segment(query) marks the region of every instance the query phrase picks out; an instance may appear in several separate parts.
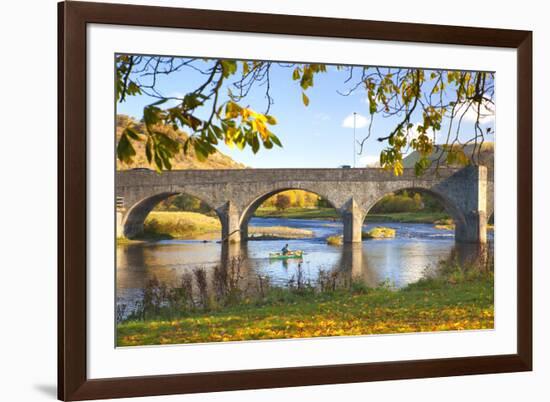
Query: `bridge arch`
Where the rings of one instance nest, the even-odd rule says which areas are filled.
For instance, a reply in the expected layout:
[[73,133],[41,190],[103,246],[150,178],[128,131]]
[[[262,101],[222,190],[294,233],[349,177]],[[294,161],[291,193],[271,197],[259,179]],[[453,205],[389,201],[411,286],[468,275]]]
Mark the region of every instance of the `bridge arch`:
[[365,207],[365,215],[364,220],[367,221],[369,211],[387,195],[395,192],[406,191],[423,194],[427,194],[436,199],[439,203],[452,218],[455,225],[455,236],[460,237],[459,231],[463,231],[467,223],[465,215],[461,209],[448,197],[445,194],[431,188],[426,188],[418,186],[404,186],[402,187],[388,191],[383,194],[378,194],[376,199],[372,201],[367,205]]
[[[240,242],[241,225],[247,221],[261,202],[261,198],[286,189],[296,189],[314,192],[322,196],[338,210],[344,222],[344,242],[360,242],[361,227],[365,214],[383,194],[406,188],[432,190],[443,198],[447,207],[457,222],[466,221],[466,225],[457,225],[455,240],[459,242],[485,243],[487,218],[493,211],[493,190],[492,173],[482,166],[469,166],[461,169],[448,168],[437,170],[431,169],[418,178],[413,169],[405,169],[402,175],[396,177],[383,169],[247,169],[221,170],[186,170],[165,172],[160,176],[153,172],[132,170],[116,172],[117,222],[119,227],[123,218],[128,224],[138,222],[140,214],[146,216],[147,205],[165,193],[173,194],[184,193],[195,195],[213,208],[222,219],[222,237],[223,241]],[[135,207],[133,213],[132,219],[126,219],[127,211]]]
[[184,192],[179,192],[167,191],[144,197],[137,201],[126,210],[121,223],[121,229],[124,237],[133,238],[143,233],[145,220],[151,211],[161,202],[173,196],[183,194],[191,196],[206,204],[210,209],[216,212],[217,216],[223,224],[219,211],[214,208],[210,203],[198,195],[186,191]]
[[318,189],[311,189],[307,186],[289,186],[287,187],[277,188],[258,194],[247,203],[243,210],[239,223],[241,234],[241,238],[244,239],[248,238],[248,228],[249,222],[258,208],[267,200],[271,197],[280,193],[291,190],[300,190],[315,194],[325,200],[333,208],[337,211],[340,218],[341,218],[341,214],[340,210],[333,200],[330,199],[319,191]]

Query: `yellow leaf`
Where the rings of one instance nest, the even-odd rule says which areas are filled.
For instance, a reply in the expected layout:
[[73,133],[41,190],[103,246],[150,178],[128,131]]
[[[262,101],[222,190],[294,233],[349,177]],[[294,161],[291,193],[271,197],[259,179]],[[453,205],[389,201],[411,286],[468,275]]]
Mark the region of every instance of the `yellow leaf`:
[[251,114],[251,110],[247,108],[243,108],[241,111],[241,116],[243,120],[248,120]]
[[309,99],[305,93],[303,91],[302,93],[302,100],[304,105],[307,106],[309,105]]
[[401,161],[396,161],[394,164],[393,168],[394,174],[395,176],[399,176],[403,174],[403,166]]

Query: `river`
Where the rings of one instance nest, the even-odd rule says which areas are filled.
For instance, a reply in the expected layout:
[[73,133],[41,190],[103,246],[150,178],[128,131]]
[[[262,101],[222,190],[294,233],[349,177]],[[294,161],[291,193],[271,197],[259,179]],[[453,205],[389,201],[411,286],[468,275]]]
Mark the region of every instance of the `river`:
[[[372,287],[385,283],[397,289],[417,281],[437,268],[439,261],[447,259],[456,254],[462,261],[475,258],[480,250],[477,246],[455,245],[453,232],[434,228],[432,224],[386,222],[365,225],[364,231],[376,226],[390,227],[397,231],[394,239],[366,240],[356,245],[330,246],[326,244],[326,236],[342,234],[342,223],[325,220],[286,219],[276,218],[259,218],[253,217],[250,226],[285,226],[313,230],[314,238],[291,240],[255,240],[236,245],[223,245],[215,241],[187,240],[168,240],[156,242],[117,245],[117,304],[132,307],[140,297],[147,282],[154,277],[170,285],[177,285],[184,273],[200,267],[210,270],[215,266],[238,256],[242,258],[244,275],[269,277],[271,283],[284,286],[300,272],[307,279],[315,280],[320,271],[328,272],[335,270],[348,271],[352,277]],[[274,260],[267,258],[270,252],[279,251],[287,242],[291,250],[302,249],[305,253],[302,259]],[[491,245],[494,238],[491,231],[488,235]]]

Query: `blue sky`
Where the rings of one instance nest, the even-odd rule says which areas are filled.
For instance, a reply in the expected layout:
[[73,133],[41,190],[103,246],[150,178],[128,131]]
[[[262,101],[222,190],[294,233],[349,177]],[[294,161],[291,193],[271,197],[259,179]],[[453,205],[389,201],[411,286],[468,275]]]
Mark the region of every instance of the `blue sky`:
[[[354,154],[353,127],[353,112],[357,113],[356,122],[356,138],[360,139],[367,135],[369,115],[365,91],[360,88],[347,97],[337,93],[349,90],[350,84],[345,82],[347,73],[329,65],[327,73],[320,73],[315,76],[315,85],[306,91],[310,101],[309,106],[305,107],[302,102],[301,91],[298,82],[292,80],[292,69],[274,65],[271,74],[271,95],[274,101],[269,113],[277,118],[278,124],[272,127],[272,131],[280,138],[284,148],[275,147],[269,150],[263,148],[255,155],[248,147],[243,150],[231,148],[222,143],[217,147],[221,152],[250,167],[261,168],[322,168],[337,167],[341,165],[353,165]],[[180,96],[198,87],[206,79],[200,73],[189,68],[185,68],[180,71],[159,77],[155,87],[163,96]],[[384,118],[380,115],[375,115],[372,128],[372,134],[365,144],[362,154],[356,156],[356,167],[363,167],[376,161],[385,144],[377,141],[377,137],[387,135],[397,124],[399,118]],[[117,104],[117,113],[130,115],[139,119],[142,115],[143,107],[157,100],[146,95],[130,96],[123,102]],[[265,87],[256,86],[240,104],[261,112],[266,109]],[[473,117],[463,123],[462,139],[471,138],[473,131]],[[238,73],[222,87],[222,93],[227,93],[227,87],[239,77]],[[488,120],[485,124],[494,127],[494,121]],[[420,121],[420,114],[413,117],[413,121]]]

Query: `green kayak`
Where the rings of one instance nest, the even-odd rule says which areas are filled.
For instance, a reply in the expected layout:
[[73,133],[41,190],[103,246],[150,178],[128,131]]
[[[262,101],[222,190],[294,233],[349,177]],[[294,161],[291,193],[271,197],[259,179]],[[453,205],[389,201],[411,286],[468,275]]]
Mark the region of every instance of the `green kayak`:
[[286,254],[284,254],[280,252],[273,253],[269,253],[269,258],[272,259],[284,259],[301,258],[303,254],[303,251],[299,250],[295,250],[297,251],[290,251]]

